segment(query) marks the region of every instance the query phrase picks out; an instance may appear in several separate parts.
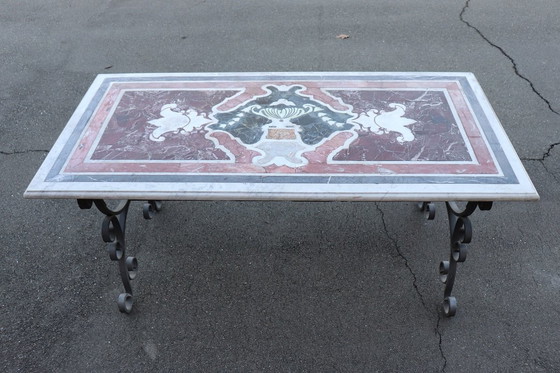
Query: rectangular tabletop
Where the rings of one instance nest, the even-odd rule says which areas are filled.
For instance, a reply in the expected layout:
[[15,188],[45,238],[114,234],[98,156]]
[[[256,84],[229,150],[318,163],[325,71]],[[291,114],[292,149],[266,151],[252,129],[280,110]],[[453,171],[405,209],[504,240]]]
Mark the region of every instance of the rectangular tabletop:
[[420,201],[464,200],[482,201],[539,199],[537,193],[474,75],[466,73],[320,73],[103,74],[96,78],[26,191],[25,198],[88,198],[175,200],[331,200]]

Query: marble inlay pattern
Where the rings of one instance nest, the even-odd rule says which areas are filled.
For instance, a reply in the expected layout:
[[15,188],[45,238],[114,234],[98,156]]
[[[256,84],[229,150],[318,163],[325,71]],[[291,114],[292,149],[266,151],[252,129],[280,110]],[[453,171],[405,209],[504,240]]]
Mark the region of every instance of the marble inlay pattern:
[[[333,160],[344,161],[472,161],[465,141],[463,137],[444,91],[430,90],[417,91],[389,90],[348,90],[346,91],[327,91],[332,95],[340,98],[342,102],[352,106],[353,110],[366,118],[357,130],[358,138],[350,145],[349,149],[343,151],[334,156]],[[406,118],[411,118],[410,122],[404,124],[404,130],[408,129],[406,141],[399,141],[400,132],[390,130],[391,122],[395,120],[390,115],[384,123],[382,113],[392,113],[400,110]],[[367,126],[372,120],[374,125]]]
[[99,75],[92,84],[25,193],[25,197],[159,199],[231,199],[415,201],[538,199],[537,194],[518,157],[475,77],[469,73],[311,73],[226,73],[110,74]]
[[100,172],[272,173],[347,174],[496,174],[500,173],[457,83],[437,81],[400,82],[354,81],[318,81],[281,81],[183,82],[112,83],[87,124],[79,145],[71,155],[65,169],[65,173]]
[[[228,155],[211,141],[203,136],[207,133],[203,129],[204,125],[210,123],[206,113],[211,112],[211,108],[228,98],[238,93],[238,91],[222,91],[150,90],[135,90],[133,91],[124,91],[112,114],[90,159],[95,160],[229,160]],[[201,115],[200,126],[192,127],[187,130],[180,128],[165,132],[156,137],[152,136],[158,128],[158,121],[166,111],[186,118],[185,128],[194,119],[182,113],[194,109],[198,110]],[[171,106],[162,111],[163,107]]]

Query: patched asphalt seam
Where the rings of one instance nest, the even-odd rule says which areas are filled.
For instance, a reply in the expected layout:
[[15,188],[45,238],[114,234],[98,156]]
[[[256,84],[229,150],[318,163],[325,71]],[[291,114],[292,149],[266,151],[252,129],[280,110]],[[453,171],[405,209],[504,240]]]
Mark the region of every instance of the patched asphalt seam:
[[[405,266],[408,270],[412,276],[413,280],[413,286],[425,310],[430,314],[429,309],[426,304],[424,298],[419,289],[417,283],[417,278],[408,261],[408,260],[401,250],[396,239],[389,233],[387,225],[385,219],[385,215],[383,211],[376,202],[375,205],[380,214],[384,232],[387,237],[393,244],[398,255],[403,261]],[[437,323],[435,328],[435,332],[439,339],[438,343],[439,349],[443,362],[442,372],[446,372],[445,371],[447,364],[447,360],[443,351],[442,344],[442,335],[439,328],[441,317],[440,313],[436,311],[438,315]]]

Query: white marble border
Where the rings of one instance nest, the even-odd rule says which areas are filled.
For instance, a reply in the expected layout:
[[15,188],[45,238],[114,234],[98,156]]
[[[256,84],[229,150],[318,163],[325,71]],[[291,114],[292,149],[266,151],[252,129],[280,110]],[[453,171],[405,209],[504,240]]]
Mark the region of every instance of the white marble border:
[[[520,185],[524,185],[535,194],[537,200],[539,198],[538,194],[516,152],[503,127],[489,101],[473,73],[465,73],[465,77],[468,81],[478,100],[479,104],[489,120],[491,120],[491,126],[508,161],[514,173],[519,181]],[[485,134],[484,139],[489,149],[490,147],[487,138]],[[495,158],[494,159],[495,164],[499,164]],[[467,102],[470,107],[470,103],[467,99]],[[494,156],[494,152],[490,153]],[[475,120],[479,121],[476,117]]]
[[[150,199],[173,200],[276,200],[327,201],[331,200],[346,201],[465,201],[534,200],[539,196],[531,191],[532,183],[498,185],[500,190],[496,192],[496,185],[478,184],[479,185],[465,184],[446,185],[438,184],[323,184],[229,183],[193,183],[178,185],[178,183],[144,183],[140,185],[127,183],[68,183],[46,182],[42,191],[28,190],[25,196],[29,198],[85,198],[136,199],[143,200]],[[71,189],[66,190],[65,183]]]

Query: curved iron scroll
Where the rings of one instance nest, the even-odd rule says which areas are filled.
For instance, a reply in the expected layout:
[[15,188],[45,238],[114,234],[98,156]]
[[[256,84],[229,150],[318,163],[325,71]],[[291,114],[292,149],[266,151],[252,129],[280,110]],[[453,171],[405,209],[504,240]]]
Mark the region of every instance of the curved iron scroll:
[[422,212],[424,212],[426,219],[431,220],[435,219],[435,213],[436,211],[435,204],[431,202],[419,202],[418,206]]
[[457,267],[457,263],[465,262],[467,254],[467,245],[472,241],[472,225],[469,216],[475,211],[477,207],[481,210],[490,210],[492,206],[492,202],[468,202],[462,209],[456,202],[446,202],[450,234],[450,256],[448,261],[441,261],[439,267],[440,279],[445,285],[443,307],[445,316],[450,317],[455,315],[457,308],[457,301],[455,297],[451,295],[455,280]]
[[[478,207],[481,210],[490,210],[492,206],[493,202],[467,202],[465,206],[460,207],[457,202],[446,202],[450,234],[450,247],[451,251],[449,260],[440,262],[439,269],[440,279],[445,285],[443,307],[444,316],[450,317],[455,315],[457,308],[457,301],[455,297],[451,295],[455,280],[457,267],[457,263],[466,261],[467,245],[472,239],[472,226],[469,217]],[[417,205],[424,212],[427,219],[433,220],[435,216],[435,205],[431,202],[422,202]]]
[[[107,250],[111,260],[117,261],[121,278],[125,291],[118,296],[117,302],[119,310],[124,313],[131,313],[133,306],[133,293],[131,282],[137,275],[138,266],[138,262],[135,257],[126,255],[126,243],[125,239],[126,221],[131,200],[126,200],[118,201],[115,207],[110,206],[105,200],[78,200],[78,204],[81,209],[90,209],[94,204],[100,212],[106,215],[102,223],[102,239],[107,245]],[[151,219],[154,213],[161,210],[162,205],[160,201],[149,201],[144,203],[143,210],[144,218]]]

